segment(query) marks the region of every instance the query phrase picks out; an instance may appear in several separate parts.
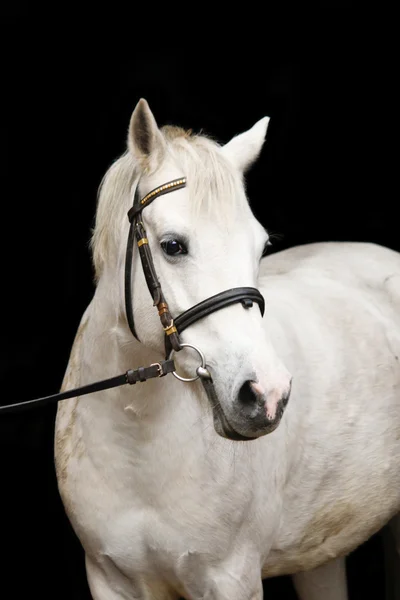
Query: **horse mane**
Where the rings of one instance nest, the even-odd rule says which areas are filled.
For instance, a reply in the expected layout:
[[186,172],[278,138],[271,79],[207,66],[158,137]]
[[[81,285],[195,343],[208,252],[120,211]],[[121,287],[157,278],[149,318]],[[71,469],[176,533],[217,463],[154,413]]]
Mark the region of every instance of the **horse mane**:
[[[241,175],[220,151],[221,145],[204,134],[194,134],[191,130],[187,131],[177,126],[163,126],[161,131],[167,144],[167,154],[179,167],[183,176],[187,176],[191,205],[197,212],[206,210],[210,218],[220,218],[227,219],[233,216],[237,204],[235,200],[243,194],[243,181]],[[98,280],[107,261],[118,259],[118,251],[126,215],[132,203],[132,191],[140,176],[140,169],[131,153],[127,151],[113,163],[104,176],[99,187],[95,224],[91,241],[91,246],[96,279]]]

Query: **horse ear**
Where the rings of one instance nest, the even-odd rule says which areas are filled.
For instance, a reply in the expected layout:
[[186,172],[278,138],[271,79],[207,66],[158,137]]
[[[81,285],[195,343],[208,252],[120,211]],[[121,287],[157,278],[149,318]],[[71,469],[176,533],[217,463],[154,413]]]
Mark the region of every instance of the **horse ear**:
[[245,132],[236,136],[224,146],[223,145],[222,151],[225,155],[240,171],[245,172],[257,158],[262,148],[265,138],[269,121],[269,117],[265,117],[260,120],[251,128]]
[[142,98],[137,104],[131,117],[128,136],[128,147],[131,153],[143,166],[155,160],[158,165],[165,153],[165,141],[158,127],[155,119],[146,100]]

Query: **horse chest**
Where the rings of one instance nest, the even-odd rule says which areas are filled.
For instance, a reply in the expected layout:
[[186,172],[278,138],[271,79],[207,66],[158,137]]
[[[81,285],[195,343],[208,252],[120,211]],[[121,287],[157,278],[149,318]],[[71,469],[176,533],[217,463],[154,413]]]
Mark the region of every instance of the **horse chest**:
[[213,571],[213,565],[223,562],[242,542],[238,542],[239,531],[246,540],[250,537],[250,532],[246,534],[247,525],[243,525],[244,518],[243,507],[237,507],[229,511],[211,501],[207,503],[203,497],[201,502],[189,503],[182,499],[174,506],[154,507],[146,506],[137,499],[133,502],[134,506],[110,515],[108,521],[109,525],[105,531],[101,546],[101,554],[105,554],[140,589],[147,589],[149,585],[156,585],[164,590],[160,597],[167,598],[174,598],[173,591],[177,591],[180,595],[184,595],[184,587],[193,574],[194,567],[203,578]]
[[169,453],[164,452],[158,461],[146,461],[142,452],[141,461],[135,456],[136,467],[125,463],[121,455],[111,461],[96,454],[101,469],[93,468],[93,461],[83,455],[71,478],[72,487],[79,487],[81,503],[74,507],[74,515],[82,524],[82,535],[87,536],[86,544],[89,549],[108,556],[133,578],[147,572],[158,573],[174,571],[180,556],[188,552],[202,553],[216,559],[222,558],[228,554],[239,531],[252,526],[251,516],[254,494],[248,467],[241,472],[240,463],[236,465],[237,472],[231,471],[219,454],[218,461],[211,451],[207,460],[201,452],[187,453],[178,460],[167,459],[165,455],[173,454],[171,447]]

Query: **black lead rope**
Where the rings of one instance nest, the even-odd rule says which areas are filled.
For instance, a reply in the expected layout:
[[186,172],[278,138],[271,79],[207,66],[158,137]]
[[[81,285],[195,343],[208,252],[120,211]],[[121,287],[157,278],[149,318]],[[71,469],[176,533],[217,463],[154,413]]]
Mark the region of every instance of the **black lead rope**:
[[70,390],[52,395],[32,400],[3,406],[0,406],[0,412],[6,413],[18,411],[31,408],[33,404],[36,408],[37,407],[84,395],[125,385],[133,385],[139,382],[144,382],[151,378],[162,377],[175,370],[174,360],[166,360],[159,363],[155,363],[147,367],[140,367],[135,370],[129,370],[120,375]]

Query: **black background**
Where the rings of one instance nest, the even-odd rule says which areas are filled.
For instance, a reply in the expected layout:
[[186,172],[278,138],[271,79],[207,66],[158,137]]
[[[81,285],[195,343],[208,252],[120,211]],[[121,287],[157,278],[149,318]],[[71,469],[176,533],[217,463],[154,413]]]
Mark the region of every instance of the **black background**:
[[[153,31],[151,20],[140,24],[118,15],[109,23],[83,25],[77,16],[51,18],[46,12],[31,11],[16,3],[14,12],[3,19],[3,124],[6,168],[1,210],[2,248],[1,403],[7,404],[58,391],[78,322],[93,293],[93,278],[88,245],[95,209],[97,187],[106,169],[124,149],[129,117],[139,97],[146,97],[160,125],[168,123],[208,132],[224,143],[265,115],[271,116],[268,139],[257,164],[248,175],[248,194],[255,214],[273,235],[273,251],[316,240],[370,240],[400,250],[393,182],[392,113],[388,59],[377,40],[378,25],[346,10],[330,7],[300,21],[287,15],[260,17],[260,32],[225,24],[228,41],[212,35],[207,26],[180,18],[174,35]],[[60,600],[90,599],[85,580],[82,550],[66,519],[57,491],[53,462],[54,406],[32,412],[0,416],[1,508],[1,532],[0,595],[5,598],[50,597]],[[381,537],[379,533],[348,558],[350,600],[384,598],[384,575]],[[289,577],[266,582],[271,598],[294,599]],[[111,31],[120,35],[112,42]],[[163,42],[155,48],[156,37]],[[2,595],[11,585],[12,593]],[[167,43],[173,36],[174,48]]]

